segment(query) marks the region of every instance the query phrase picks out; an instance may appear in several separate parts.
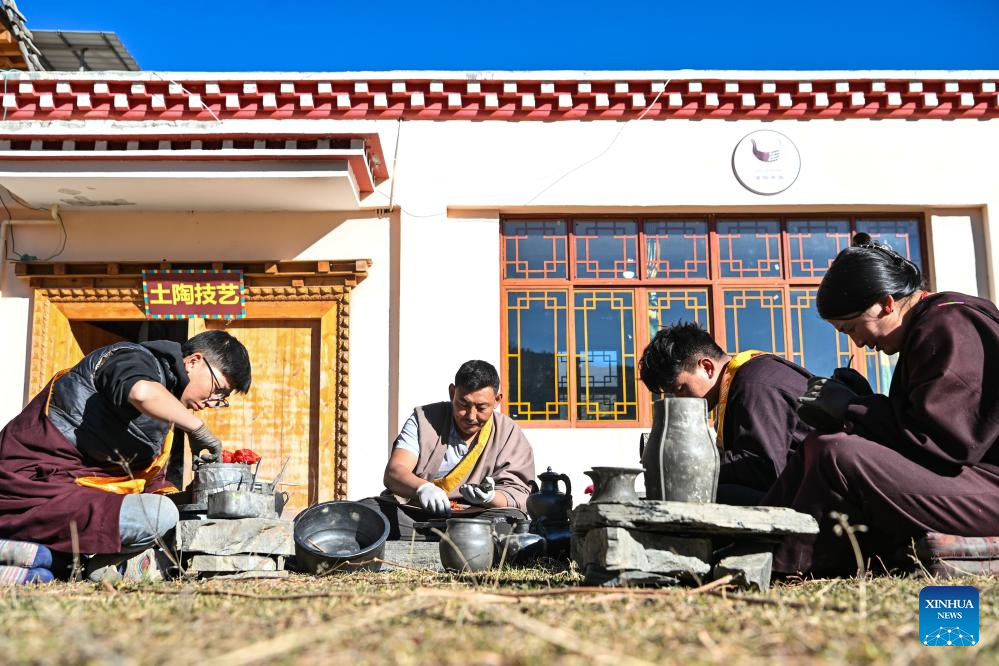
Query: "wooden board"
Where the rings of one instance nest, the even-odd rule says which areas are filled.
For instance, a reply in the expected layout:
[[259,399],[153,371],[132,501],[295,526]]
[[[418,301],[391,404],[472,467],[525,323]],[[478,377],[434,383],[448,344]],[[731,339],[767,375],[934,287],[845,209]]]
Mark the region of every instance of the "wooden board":
[[[30,395],[33,396],[44,387],[56,372],[71,367],[81,360],[85,355],[98,348],[123,339],[88,322],[69,320],[58,306],[47,299],[38,299],[35,304],[33,333],[32,360],[30,388]],[[38,335],[38,331],[45,331],[45,335]]]

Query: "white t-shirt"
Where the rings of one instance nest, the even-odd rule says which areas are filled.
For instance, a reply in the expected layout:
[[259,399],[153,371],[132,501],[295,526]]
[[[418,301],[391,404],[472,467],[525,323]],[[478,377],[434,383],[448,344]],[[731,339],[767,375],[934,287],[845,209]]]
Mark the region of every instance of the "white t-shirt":
[[[445,455],[439,468],[431,480],[439,479],[447,475],[460,461],[468,452],[469,446],[457,432],[452,421],[449,433]],[[394,446],[410,452],[419,457],[420,449],[418,433],[418,422],[415,409],[413,413],[406,421]]]

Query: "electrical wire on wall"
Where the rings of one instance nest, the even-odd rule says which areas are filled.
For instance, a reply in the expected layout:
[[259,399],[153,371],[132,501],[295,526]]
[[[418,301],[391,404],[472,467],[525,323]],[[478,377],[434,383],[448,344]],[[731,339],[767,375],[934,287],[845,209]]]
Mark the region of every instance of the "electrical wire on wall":
[[[607,154],[619,139],[627,127],[633,122],[642,120],[656,104],[665,92],[672,79],[668,79],[653,99],[636,118],[624,121],[610,142],[600,152],[569,169],[557,177],[520,206],[528,206],[557,184],[577,171],[594,162]],[[390,193],[387,197],[389,199],[388,212],[394,210],[394,200],[395,184],[398,177],[397,164],[401,138],[401,130],[403,119],[399,118],[397,128],[396,144],[394,152]],[[413,213],[399,205],[400,210],[410,217],[417,218],[430,218],[446,216],[447,209],[440,212],[425,214]],[[376,189],[377,194],[386,195]]]
[[[34,255],[18,250],[17,248],[13,217],[4,195],[7,191],[0,188],[0,201],[6,214],[6,232],[4,241],[4,251],[3,255],[7,261],[49,261],[61,255],[65,250],[68,240],[68,232],[60,213],[58,204],[54,204],[50,209],[32,207],[20,202],[23,205],[32,210],[49,213],[54,221],[58,223],[61,229],[62,237],[57,250],[46,257],[41,259]],[[10,240],[9,247],[7,243],[7,236]]]
[[532,203],[542,195],[563,180],[572,174],[602,157],[611,150],[627,127],[634,121],[639,121],[643,119],[664,93],[671,80],[671,78],[664,83],[662,88],[655,97],[645,108],[638,117],[624,122],[612,139],[604,149],[592,157],[580,163],[567,171],[555,179],[522,205],[526,206]]

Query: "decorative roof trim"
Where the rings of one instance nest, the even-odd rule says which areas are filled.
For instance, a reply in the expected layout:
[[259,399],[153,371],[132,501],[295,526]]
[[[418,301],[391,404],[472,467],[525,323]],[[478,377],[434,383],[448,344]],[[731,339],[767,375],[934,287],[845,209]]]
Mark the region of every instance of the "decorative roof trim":
[[227,134],[166,135],[162,134],[66,135],[61,136],[8,134],[0,133],[0,160],[219,160],[230,161],[253,160],[341,160],[349,163],[361,193],[372,192],[376,183],[388,177],[379,139],[376,134],[326,135]]
[[999,116],[997,78],[896,79],[838,78],[804,80],[770,79],[590,79],[586,80],[538,79],[333,79],[299,78],[174,80],[95,77],[64,79],[35,76],[8,80],[0,105],[3,121],[113,120],[118,121],[214,121],[234,119],[269,119],[554,120],[597,120],[721,118],[790,119],[837,118],[990,118]]

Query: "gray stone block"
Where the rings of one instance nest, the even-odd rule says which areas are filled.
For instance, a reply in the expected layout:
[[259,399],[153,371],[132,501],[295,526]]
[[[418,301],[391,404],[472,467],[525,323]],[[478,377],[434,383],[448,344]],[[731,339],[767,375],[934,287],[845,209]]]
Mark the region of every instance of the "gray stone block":
[[687,581],[681,578],[648,572],[638,571],[607,571],[591,565],[585,572],[583,585],[596,585],[606,587],[663,587],[684,585]]
[[784,507],[744,507],[709,503],[705,504],[663,501],[642,500],[637,502],[617,503],[584,503],[572,511],[572,530],[582,533],[597,527],[620,527],[632,530],[694,535],[765,535],[816,534],[819,526],[811,516]]
[[185,520],[178,523],[177,534],[178,548],[185,553],[199,553],[213,555],[259,554],[264,555],[291,555],[295,553],[292,522],[278,519],[249,518],[232,520]]
[[290,572],[286,570],[280,570],[276,571],[251,571],[235,573],[204,573],[199,577],[206,578],[235,580],[256,579],[281,579],[290,577]]
[[382,559],[386,561],[382,566],[383,572],[400,568],[393,566],[392,562],[408,567],[438,571],[444,571],[440,558],[438,542],[412,541],[386,541]]
[[772,550],[758,552],[733,555],[721,559],[714,567],[713,578],[717,579],[727,575],[731,575],[734,583],[744,589],[765,592],[769,589],[772,571],[773,555]]
[[205,555],[194,555],[189,558],[186,569],[190,573],[215,572],[275,571],[279,569],[277,560],[273,557],[257,555],[233,555],[227,556]]
[[711,543],[709,539],[687,539],[652,533],[613,528],[593,528],[586,533],[579,547],[577,562],[584,571],[591,565],[609,571],[640,571],[673,576],[703,577],[711,571]]

